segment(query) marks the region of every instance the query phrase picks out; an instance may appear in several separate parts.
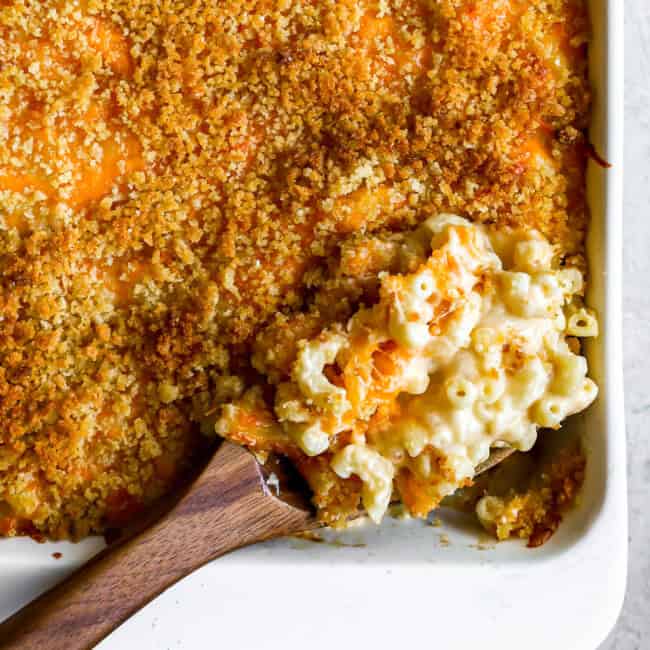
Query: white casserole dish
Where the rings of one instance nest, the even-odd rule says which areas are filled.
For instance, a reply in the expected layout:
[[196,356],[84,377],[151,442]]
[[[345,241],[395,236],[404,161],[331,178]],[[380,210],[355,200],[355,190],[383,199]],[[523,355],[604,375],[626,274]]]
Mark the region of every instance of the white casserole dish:
[[[289,540],[252,547],[218,560],[170,589],[100,645],[103,650],[154,648],[212,648],[245,649],[361,647],[387,648],[425,641],[443,649],[480,647],[593,650],[613,626],[623,601],[626,572],[627,534],[626,473],[621,342],[621,252],[623,77],[623,3],[618,0],[591,0],[594,40],[591,50],[591,72],[594,94],[592,140],[598,152],[614,165],[607,171],[591,163],[588,178],[592,223],[588,246],[591,268],[591,305],[599,311],[602,334],[588,350],[592,375],[602,388],[597,403],[571,425],[583,429],[590,457],[580,506],[570,514],[550,542],[533,551],[514,541],[477,550],[478,533],[458,515],[444,515],[444,526],[436,529],[418,522],[388,520],[378,529],[352,529],[331,545]],[[37,544],[28,539],[0,540],[0,619],[5,617],[87,559],[103,545],[93,538],[77,545],[62,543]]]

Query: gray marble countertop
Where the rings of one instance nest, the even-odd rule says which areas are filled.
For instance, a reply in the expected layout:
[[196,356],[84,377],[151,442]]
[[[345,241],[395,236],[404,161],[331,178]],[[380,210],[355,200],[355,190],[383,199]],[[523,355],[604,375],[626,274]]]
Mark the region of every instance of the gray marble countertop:
[[625,167],[624,226],[624,349],[629,489],[629,562],[628,585],[624,608],[616,626],[600,650],[647,650],[650,646],[650,335],[650,153],[650,2],[646,0],[625,0],[625,121]]

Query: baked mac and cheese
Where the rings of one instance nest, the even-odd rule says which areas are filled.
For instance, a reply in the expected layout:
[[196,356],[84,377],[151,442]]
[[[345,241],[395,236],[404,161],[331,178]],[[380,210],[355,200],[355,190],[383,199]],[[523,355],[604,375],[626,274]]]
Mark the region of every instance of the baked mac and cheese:
[[257,452],[287,455],[308,480],[322,521],[340,526],[362,506],[378,521],[390,500],[399,496],[415,514],[423,514],[451,490],[472,480],[473,469],[495,444],[529,449],[540,427],[555,427],[594,398],[597,388],[587,377],[579,338],[597,334],[597,320],[581,300],[586,274],[584,241],[588,220],[585,197],[589,95],[586,66],[588,23],[584,0],[2,0],[0,15],[0,534],[76,538],[126,523],[173,486],[215,440],[215,429]]
[[[526,452],[534,445],[539,427],[557,428],[566,417],[585,409],[597,396],[597,385],[587,377],[587,360],[570,349],[577,347],[571,318],[576,315],[593,326],[596,318],[582,306],[583,275],[575,268],[557,268],[554,249],[538,232],[529,230],[494,231],[450,214],[430,218],[404,240],[413,272],[380,274],[379,300],[372,307],[359,309],[345,325],[337,324],[299,342],[288,380],[277,384],[273,413],[265,413],[263,419],[275,422],[274,441],[283,439],[310,458],[326,453],[331,469],[343,480],[355,475],[361,480],[362,505],[374,521],[380,521],[394,492],[414,515],[425,516],[445,497],[472,480],[477,466],[487,460],[492,446],[507,445]],[[246,422],[259,417],[260,404],[244,395],[241,401],[225,405],[215,430],[220,434],[237,440]]]

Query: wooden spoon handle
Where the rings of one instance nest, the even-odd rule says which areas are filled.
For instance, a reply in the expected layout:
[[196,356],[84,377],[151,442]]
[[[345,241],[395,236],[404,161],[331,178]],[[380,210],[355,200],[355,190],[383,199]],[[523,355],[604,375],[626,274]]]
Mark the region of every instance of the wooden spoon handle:
[[248,453],[225,442],[210,464],[188,493],[167,516],[150,528],[114,548],[108,548],[63,582],[41,596],[0,625],[0,648],[27,650],[79,650],[93,647],[129,617],[170,586],[206,562],[233,549],[258,541],[304,529],[308,524],[308,515],[288,506],[264,493],[258,468]]

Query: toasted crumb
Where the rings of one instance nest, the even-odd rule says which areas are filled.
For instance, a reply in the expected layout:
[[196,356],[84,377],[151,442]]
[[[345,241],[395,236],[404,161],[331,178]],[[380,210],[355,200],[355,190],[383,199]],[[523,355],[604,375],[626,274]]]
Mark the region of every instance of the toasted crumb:
[[564,514],[575,502],[583,482],[586,462],[583,450],[579,445],[572,445],[563,449],[549,462],[544,466],[538,476],[525,491],[512,491],[503,497],[483,496],[477,505],[477,512],[482,525],[499,540],[515,537],[527,540],[527,546],[533,548],[543,545],[551,538],[561,522]]
[[[589,99],[585,50],[589,27],[583,0],[499,0],[495,19],[492,0],[295,0],[291,2],[224,0],[213,2],[108,0],[15,2],[0,1],[0,422],[0,534],[78,538],[126,523],[173,486],[204,442],[198,426],[212,421],[223,402],[245,392],[261,363],[280,381],[295,342],[282,324],[342,321],[362,302],[373,301],[378,271],[400,262],[391,257],[390,237],[444,210],[481,222],[537,228],[554,242],[561,257],[582,267],[587,215],[584,184]],[[302,466],[328,523],[339,525],[358,509],[360,487],[307,460]]]

